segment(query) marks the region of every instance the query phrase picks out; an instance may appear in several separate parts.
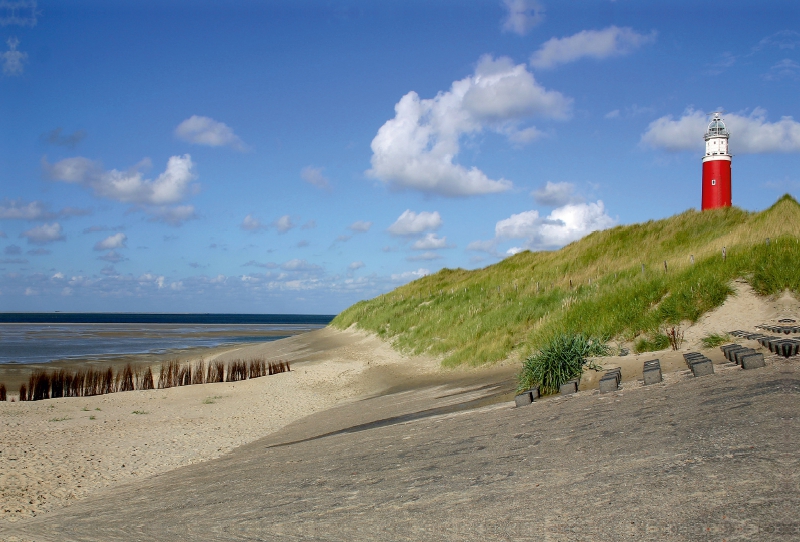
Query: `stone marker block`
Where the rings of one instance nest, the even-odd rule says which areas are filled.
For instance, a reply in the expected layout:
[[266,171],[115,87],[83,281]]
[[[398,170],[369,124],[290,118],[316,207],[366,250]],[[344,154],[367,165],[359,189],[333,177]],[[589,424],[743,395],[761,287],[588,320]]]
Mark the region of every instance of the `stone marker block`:
[[515,396],[515,403],[516,407],[520,407],[528,405],[532,403],[531,391],[527,391],[522,393]]
[[560,394],[565,395],[572,394],[577,392],[577,382],[574,380],[570,380],[560,386],[559,391]]
[[617,391],[619,382],[616,374],[612,373],[607,373],[604,377],[600,379],[599,386],[599,391],[602,393]]
[[730,350],[743,347],[741,345],[734,343],[730,344],[727,344],[720,347],[720,349],[723,353],[727,360],[727,352]]
[[697,377],[709,375],[714,373],[713,365],[710,359],[706,358],[705,359],[696,361],[692,363],[690,367],[694,376]]
[[730,349],[729,348],[725,354],[726,359],[730,361],[735,363],[736,361],[736,353],[745,350],[751,350],[747,348],[742,346],[738,346],[740,347]]
[[751,369],[763,367],[765,366],[765,362],[763,354],[759,353],[754,353],[752,354],[746,355],[741,358],[741,363],[742,369]]
[[644,385],[649,385],[659,383],[662,381],[662,374],[660,366],[660,360],[652,360],[644,362],[643,371]]
[[744,355],[756,353],[755,350],[748,348],[744,348],[733,351],[732,355],[737,365],[741,365],[741,359]]
[[539,391],[539,387],[535,387],[528,390],[531,394],[531,398],[533,402],[534,401],[540,397]]

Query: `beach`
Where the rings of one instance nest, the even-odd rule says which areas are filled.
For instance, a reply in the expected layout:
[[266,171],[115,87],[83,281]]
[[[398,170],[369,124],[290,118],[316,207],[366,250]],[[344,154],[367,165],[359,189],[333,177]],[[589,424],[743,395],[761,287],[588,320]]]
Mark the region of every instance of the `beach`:
[[[53,511],[124,485],[224,456],[237,448],[277,432],[291,424],[322,411],[371,398],[446,385],[451,389],[439,395],[461,401],[473,390],[495,383],[491,396],[481,404],[512,403],[519,360],[511,359],[479,368],[442,369],[437,358],[425,356],[404,356],[378,337],[360,331],[325,328],[273,342],[219,349],[205,361],[258,358],[289,361],[292,371],[248,380],[29,402],[0,402],[0,504],[0,522],[14,523]],[[682,351],[698,348],[698,341],[706,332],[739,329],[752,330],[763,321],[798,312],[797,301],[788,296],[767,301],[754,295],[745,284],[737,284],[737,295],[686,330],[687,342]],[[642,361],[660,356],[666,385],[691,380],[679,351],[601,358],[605,367],[622,367],[622,390],[631,391],[640,386]],[[587,370],[579,386],[582,391],[595,394],[600,373]],[[385,418],[391,418],[401,407],[387,403]],[[714,350],[706,351],[718,365],[726,361]]]
[[[404,357],[378,338],[356,331],[338,331],[327,328],[274,342],[221,349],[206,361],[260,357],[291,362],[291,371],[244,381],[197,385],[145,391],[133,391],[88,397],[51,399],[45,401],[0,403],[0,425],[3,437],[0,441],[0,522],[15,521],[68,505],[107,487],[147,477],[214,458],[271,433],[300,418],[356,398],[377,394],[388,388],[457,377],[477,370],[441,371],[437,360],[422,356]],[[511,373],[517,368],[502,365],[488,370]]]

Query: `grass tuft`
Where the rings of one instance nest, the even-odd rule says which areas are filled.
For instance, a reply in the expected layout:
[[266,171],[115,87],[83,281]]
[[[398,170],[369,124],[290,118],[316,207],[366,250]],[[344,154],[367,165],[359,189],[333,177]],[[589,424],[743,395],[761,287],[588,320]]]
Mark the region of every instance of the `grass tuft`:
[[600,370],[599,366],[586,360],[591,357],[610,355],[611,351],[604,340],[579,333],[577,334],[560,334],[553,337],[537,352],[526,359],[518,381],[518,390],[523,391],[538,386],[541,395],[547,395],[557,393],[561,385],[574,378],[579,378],[586,367],[593,369]]
[[715,333],[710,333],[701,339],[701,342],[705,348],[715,348],[719,346],[733,341],[730,335],[726,333],[719,334]]

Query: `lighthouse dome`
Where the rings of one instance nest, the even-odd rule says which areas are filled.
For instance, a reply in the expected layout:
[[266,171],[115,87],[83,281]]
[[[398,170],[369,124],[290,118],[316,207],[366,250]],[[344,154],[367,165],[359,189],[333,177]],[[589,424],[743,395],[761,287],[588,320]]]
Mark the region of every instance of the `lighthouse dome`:
[[715,114],[714,118],[712,120],[709,124],[707,131],[707,136],[728,136],[729,134],[723,121],[719,116],[719,114]]

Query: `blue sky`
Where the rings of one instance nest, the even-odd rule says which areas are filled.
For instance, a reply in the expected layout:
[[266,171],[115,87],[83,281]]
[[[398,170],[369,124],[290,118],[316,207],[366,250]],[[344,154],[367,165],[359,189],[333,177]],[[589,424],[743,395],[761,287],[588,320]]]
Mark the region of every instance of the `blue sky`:
[[799,194],[800,135],[800,7],[797,2],[490,1],[94,1],[0,0],[0,311],[96,311],[333,313],[443,267],[472,269],[489,265],[519,250],[553,250],[597,229],[665,217],[699,205],[703,138],[708,112],[722,109],[731,134],[734,204],[750,210],[764,209],[784,193]]

